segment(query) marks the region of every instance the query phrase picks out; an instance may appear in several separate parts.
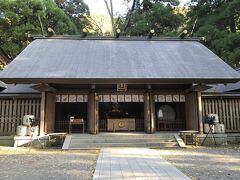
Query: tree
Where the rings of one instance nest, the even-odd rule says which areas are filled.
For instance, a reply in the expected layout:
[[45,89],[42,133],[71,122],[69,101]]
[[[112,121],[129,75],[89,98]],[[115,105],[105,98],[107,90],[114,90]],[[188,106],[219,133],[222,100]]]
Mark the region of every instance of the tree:
[[99,36],[104,36],[102,35],[110,34],[109,31],[110,33],[112,29],[111,24],[109,21],[109,17],[104,15],[92,15],[88,17],[88,19],[91,24],[90,33],[92,30],[94,35],[95,34]]
[[55,1],[59,8],[61,8],[68,16],[74,23],[76,26],[80,34],[85,27],[89,27],[91,24],[91,23],[87,17],[88,15],[89,17],[90,13],[88,5],[82,0],[55,0]]
[[53,28],[56,34],[76,34],[77,32],[76,26],[71,21],[67,15],[60,9],[56,5],[53,0],[26,0],[22,1],[16,0],[0,0],[0,35],[0,46],[4,49],[6,53],[13,57],[14,57],[25,47],[30,43],[30,39],[28,38],[28,34],[42,34],[41,25],[40,21],[42,23],[43,31],[46,32],[46,29],[49,27]]
[[156,35],[165,35],[167,34],[176,32],[179,26],[182,24],[183,20],[183,16],[180,14],[176,14],[174,11],[174,6],[172,5],[176,5],[179,3],[178,0],[144,0],[142,1],[138,0],[134,0],[132,6],[127,15],[126,20],[125,26],[124,28],[127,34],[132,35],[145,35],[152,29],[156,30],[155,31]]
[[44,12],[45,16],[43,17],[45,26],[45,28],[51,27],[55,32],[55,33],[59,35],[66,34],[77,34],[78,32],[78,31],[75,24],[71,20],[65,13],[62,9],[60,9],[54,1],[55,0],[44,0]]
[[205,45],[209,48],[231,66],[236,67],[240,66],[239,61],[240,63],[240,4],[240,0],[230,0],[232,1],[226,0],[225,1],[219,0],[192,0],[191,10],[188,14],[188,21],[187,26],[189,30],[193,27],[193,23],[197,20],[196,25],[194,29],[194,36],[205,36],[206,40]]
[[111,20],[112,34],[113,35],[115,35],[115,29],[116,29],[115,25],[114,16],[113,5],[112,0],[104,0],[107,10]]

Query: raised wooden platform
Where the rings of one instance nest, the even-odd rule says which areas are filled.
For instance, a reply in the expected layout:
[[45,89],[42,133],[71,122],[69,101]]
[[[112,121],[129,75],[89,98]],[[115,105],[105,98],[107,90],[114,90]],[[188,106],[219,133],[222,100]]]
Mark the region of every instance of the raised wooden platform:
[[129,133],[123,132],[121,133],[101,133],[96,135],[86,134],[68,134],[65,139],[62,149],[99,149],[103,147],[136,147],[163,148],[175,148],[180,147],[179,144],[181,145],[181,141],[180,144],[176,139],[180,139],[177,132],[167,132],[151,134],[139,133],[133,132]]

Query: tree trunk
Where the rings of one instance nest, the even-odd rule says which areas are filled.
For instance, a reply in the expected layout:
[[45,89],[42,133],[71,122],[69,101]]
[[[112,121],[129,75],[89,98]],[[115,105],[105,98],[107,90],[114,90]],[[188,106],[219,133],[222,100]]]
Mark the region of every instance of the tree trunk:
[[236,33],[236,25],[235,21],[234,16],[231,16],[230,21],[230,29],[232,33]]
[[127,17],[126,23],[124,29],[125,32],[127,28],[128,27],[129,27],[130,22],[132,13],[135,9],[136,5],[137,2],[138,4],[139,0],[133,0],[133,3],[130,12],[129,10],[129,15]]
[[115,25],[114,20],[113,7],[112,0],[109,0],[110,4],[109,5],[107,0],[104,0],[107,10],[111,20],[112,34],[114,37],[115,35]]

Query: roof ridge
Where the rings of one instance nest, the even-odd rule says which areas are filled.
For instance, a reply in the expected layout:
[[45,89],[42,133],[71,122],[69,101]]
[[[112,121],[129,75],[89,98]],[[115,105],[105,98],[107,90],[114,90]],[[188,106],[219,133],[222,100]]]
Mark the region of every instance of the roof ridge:
[[30,38],[37,39],[53,39],[70,40],[108,40],[125,41],[201,41],[202,39],[201,37],[197,37],[181,39],[178,37],[156,37],[148,38],[148,36],[130,36],[132,37],[125,36],[121,36],[118,38],[113,37],[109,36],[92,36],[82,37],[78,35],[56,35],[49,37],[50,36],[34,35],[29,35]]

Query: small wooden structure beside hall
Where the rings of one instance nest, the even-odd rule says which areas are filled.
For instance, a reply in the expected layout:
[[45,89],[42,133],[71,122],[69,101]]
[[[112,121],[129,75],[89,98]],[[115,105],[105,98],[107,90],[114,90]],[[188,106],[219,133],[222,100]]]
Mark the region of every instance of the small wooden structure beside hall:
[[[142,131],[149,133],[161,131],[196,130],[203,133],[203,116],[212,113],[217,113],[221,122],[225,124],[226,132],[240,132],[240,92],[223,92],[205,91],[210,88],[209,84],[218,84],[237,83],[240,79],[240,74],[225,63],[196,39],[166,39],[154,38],[150,39],[144,38],[85,38],[53,36],[54,37],[38,37],[15,58],[0,74],[3,88],[0,94],[0,135],[15,134],[17,125],[21,123],[23,115],[32,114],[40,119],[40,134],[46,134],[56,132],[68,132],[70,116],[84,120],[85,129],[88,133],[95,134],[102,132],[123,130]],[[113,123],[110,130],[108,123]],[[129,125],[130,119],[133,124]]]

